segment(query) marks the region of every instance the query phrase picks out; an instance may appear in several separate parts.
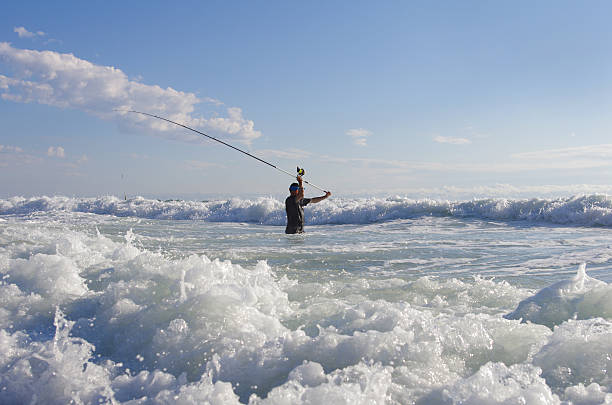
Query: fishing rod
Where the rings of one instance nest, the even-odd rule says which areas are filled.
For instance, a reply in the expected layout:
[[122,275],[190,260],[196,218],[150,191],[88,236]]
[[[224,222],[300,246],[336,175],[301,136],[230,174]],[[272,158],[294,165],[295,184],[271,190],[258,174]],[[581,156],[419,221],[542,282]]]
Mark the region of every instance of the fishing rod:
[[[292,177],[294,177],[293,174],[280,168],[275,165],[234,146],[219,139],[204,133],[180,123],[149,113],[132,110],[115,110],[113,111],[135,113],[155,118],[171,123],[189,130],[213,140],[233,149],[244,154],[265,164],[271,167]],[[319,190],[327,193],[327,191],[322,188],[315,185],[303,179],[303,182]],[[305,169],[297,167],[297,172],[299,176],[305,175]]]

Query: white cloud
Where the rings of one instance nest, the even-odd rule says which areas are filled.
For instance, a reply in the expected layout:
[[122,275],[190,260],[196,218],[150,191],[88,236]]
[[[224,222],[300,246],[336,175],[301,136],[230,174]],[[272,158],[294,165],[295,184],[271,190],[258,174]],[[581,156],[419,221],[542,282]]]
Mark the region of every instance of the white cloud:
[[322,162],[332,163],[357,167],[366,167],[370,169],[375,169],[382,173],[395,174],[420,171],[441,172],[496,173],[510,173],[546,170],[569,170],[605,168],[612,167],[612,144],[602,144],[589,146],[518,153],[511,155],[507,161],[483,162],[476,161],[468,163],[425,161],[409,161],[386,159],[362,158],[348,158],[324,155],[319,157]]
[[584,159],[608,159],[612,158],[612,144],[601,144],[599,145],[592,145],[577,147],[564,148],[518,153],[511,156],[518,159],[542,160],[565,159],[579,158]]
[[41,31],[33,32],[28,31],[25,27],[21,26],[22,27],[16,27],[14,28],[14,32],[16,32],[20,38],[33,38],[38,36],[42,36],[41,37],[46,35],[47,34]]
[[221,106],[225,104],[221,101],[217,99],[210,97],[204,97],[202,101],[212,104],[216,105],[217,106]]
[[567,160],[563,159],[523,161],[518,160],[502,162],[476,162],[468,163],[421,161],[408,161],[385,159],[361,158],[346,158],[323,155],[319,157],[322,162],[332,163],[357,167],[366,167],[373,170],[377,170],[379,173],[394,174],[423,171],[456,173],[456,172],[479,173],[511,173],[544,170],[570,170],[612,167],[612,159],[579,159]]
[[457,145],[462,145],[471,144],[471,140],[467,139],[468,138],[452,137],[437,136],[433,138],[435,142],[440,143],[450,144]]
[[367,137],[371,136],[372,132],[366,129],[362,128],[359,128],[355,129],[349,129],[345,134],[353,138],[353,142],[355,145],[362,146],[367,146]]
[[5,145],[1,145],[0,143],[0,152],[7,153],[22,153],[23,151],[23,149],[17,146]]
[[461,200],[479,198],[552,198],[565,197],[579,195],[588,195],[597,193],[602,194],[612,194],[612,186],[608,185],[588,184],[546,185],[528,185],[495,184],[491,185],[480,185],[460,187],[452,185],[447,185],[432,187],[412,187],[380,188],[381,189],[369,188],[367,194],[368,196],[375,195],[387,196],[391,193],[400,195],[405,194],[415,199],[428,198],[426,199]]
[[361,147],[367,146],[367,142],[366,138],[355,138],[353,141],[354,144],[358,146],[363,146]]
[[50,146],[47,151],[47,156],[52,157],[65,158],[65,151],[63,147],[59,146],[56,147]]
[[361,128],[357,128],[359,129],[351,129],[346,132],[347,135],[354,137],[366,137],[370,135],[371,135],[371,131]]
[[[263,134],[254,129],[254,122],[243,117],[242,110],[236,107],[226,107],[224,116],[213,116],[209,118],[194,115],[195,105],[202,101],[193,93],[178,91],[170,87],[164,88],[157,85],[148,85],[129,79],[125,73],[115,67],[97,65],[73,55],[55,52],[18,49],[5,42],[0,42],[0,60],[13,68],[16,74],[12,77],[0,75],[0,98],[7,100],[24,103],[35,102],[62,108],[74,108],[97,116],[103,119],[119,119],[121,123],[146,130],[148,132],[155,131],[158,135],[189,140],[198,140],[203,138],[182,130],[178,131],[178,127],[164,121],[125,112],[127,110],[135,110],[163,116],[169,119],[214,135],[224,135],[248,144]],[[205,97],[204,101],[220,106],[224,104],[221,101]]]
[[290,148],[285,150],[277,150],[269,149],[259,150],[255,152],[258,157],[272,157],[282,159],[291,159],[306,158],[312,155],[310,152],[303,150],[294,148]]
[[42,160],[40,157],[31,155],[23,152],[25,151],[21,147],[8,145],[0,145],[0,167],[7,167],[12,166],[27,165],[38,164],[42,162]]

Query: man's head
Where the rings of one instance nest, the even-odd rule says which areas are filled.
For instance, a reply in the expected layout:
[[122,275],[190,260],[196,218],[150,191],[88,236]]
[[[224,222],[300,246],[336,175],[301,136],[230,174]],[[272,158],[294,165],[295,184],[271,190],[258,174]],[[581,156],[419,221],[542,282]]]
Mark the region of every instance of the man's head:
[[293,195],[297,195],[299,190],[299,184],[297,183],[292,183],[289,188],[290,194]]

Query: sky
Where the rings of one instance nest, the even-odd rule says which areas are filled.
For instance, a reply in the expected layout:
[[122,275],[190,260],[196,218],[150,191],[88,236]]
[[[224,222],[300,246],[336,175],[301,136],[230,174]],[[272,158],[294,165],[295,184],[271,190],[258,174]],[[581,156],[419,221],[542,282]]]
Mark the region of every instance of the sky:
[[[103,196],[194,199],[285,195],[292,178],[266,165],[194,133],[159,120],[123,111],[137,110],[168,118],[221,139],[292,173],[297,165],[306,169],[306,179],[338,196],[405,196],[419,198],[541,197],[612,192],[612,46],[611,1],[537,1],[494,2],[488,1],[229,1],[193,1],[15,2],[0,13],[0,197],[56,195],[87,197]],[[306,196],[318,196],[322,192],[307,186]]]

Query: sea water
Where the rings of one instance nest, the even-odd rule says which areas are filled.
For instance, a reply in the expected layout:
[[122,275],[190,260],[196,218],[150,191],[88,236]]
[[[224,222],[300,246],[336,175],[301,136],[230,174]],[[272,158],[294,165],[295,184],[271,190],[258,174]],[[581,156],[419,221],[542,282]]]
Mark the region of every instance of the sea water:
[[590,195],[559,199],[444,201],[391,198],[330,199],[306,208],[306,234],[284,235],[284,203],[275,197],[205,202],[136,199],[47,197],[0,199],[0,403],[9,404],[389,404],[612,404],[612,202],[604,195]]

